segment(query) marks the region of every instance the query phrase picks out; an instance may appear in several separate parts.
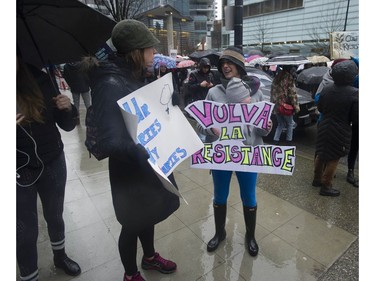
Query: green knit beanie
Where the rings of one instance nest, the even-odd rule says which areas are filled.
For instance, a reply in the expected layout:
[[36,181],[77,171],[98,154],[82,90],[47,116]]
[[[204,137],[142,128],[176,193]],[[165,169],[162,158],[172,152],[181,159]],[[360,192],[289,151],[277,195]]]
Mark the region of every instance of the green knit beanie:
[[112,42],[118,53],[125,54],[135,49],[142,49],[156,46],[160,42],[152,33],[145,24],[139,21],[131,19],[126,19],[117,23],[113,29],[111,38]]

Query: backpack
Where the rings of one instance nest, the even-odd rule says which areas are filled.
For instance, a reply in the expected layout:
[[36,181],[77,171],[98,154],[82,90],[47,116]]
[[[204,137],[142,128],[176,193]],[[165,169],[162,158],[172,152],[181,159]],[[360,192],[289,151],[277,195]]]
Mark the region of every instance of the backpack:
[[101,150],[98,141],[98,128],[94,111],[92,104],[87,110],[86,115],[85,121],[86,129],[86,136],[85,145],[87,149],[89,152],[89,156],[94,155],[95,158],[100,161],[101,160],[106,158],[110,155],[108,155],[102,151]]

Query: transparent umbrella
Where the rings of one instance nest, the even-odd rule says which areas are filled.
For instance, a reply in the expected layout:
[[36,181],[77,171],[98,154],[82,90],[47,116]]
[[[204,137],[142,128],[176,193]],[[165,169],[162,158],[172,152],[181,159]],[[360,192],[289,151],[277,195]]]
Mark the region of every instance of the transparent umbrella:
[[264,64],[265,65],[271,66],[272,65],[297,65],[311,63],[307,58],[303,56],[283,55],[281,56],[276,56],[267,60]]

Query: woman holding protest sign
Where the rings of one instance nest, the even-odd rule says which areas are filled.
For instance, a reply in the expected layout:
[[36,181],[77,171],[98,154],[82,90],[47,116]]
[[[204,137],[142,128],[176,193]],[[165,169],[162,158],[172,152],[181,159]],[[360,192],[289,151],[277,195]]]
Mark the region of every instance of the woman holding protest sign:
[[[251,76],[247,76],[244,63],[245,59],[241,50],[234,47],[230,47],[223,51],[218,64],[218,69],[222,74],[221,80],[222,84],[219,84],[210,89],[207,95],[206,100],[224,103],[243,103],[258,102],[263,100],[263,95],[259,88],[260,82],[258,78]],[[255,237],[256,216],[257,210],[256,191],[257,173],[236,171],[236,175],[240,186],[240,190],[246,228],[246,236],[247,250],[252,257],[258,255],[258,246]],[[221,241],[225,240],[226,234],[225,227],[227,207],[227,201],[229,193],[230,182],[233,171],[221,170],[212,170],[214,186],[214,197],[213,202],[215,226],[216,231],[214,237],[208,242],[207,251],[211,252],[217,249]],[[244,132],[246,136],[245,144],[253,146],[262,145],[263,141],[262,137],[268,135],[272,128],[272,121],[268,120],[267,129],[257,128],[246,124]],[[218,139],[221,132],[219,128],[204,129],[200,126],[198,126],[201,133],[206,135],[206,142],[212,142]]]
[[[127,95],[144,86],[146,69],[152,65],[156,46],[159,42],[144,24],[135,20],[122,20],[113,28],[111,41],[117,50],[116,54],[110,57],[105,61],[98,61],[92,57],[87,57],[84,61],[89,73],[93,108],[96,115],[100,145],[101,149],[109,156],[109,174],[114,208],[117,219],[122,226],[119,241],[119,249],[121,260],[125,269],[124,280],[144,280],[138,269],[136,260],[137,254],[137,241],[139,237],[143,250],[142,267],[145,271],[150,269],[165,273],[174,273],[177,267],[174,262],[161,257],[154,249],[154,225],[169,217],[179,206],[179,198],[174,194],[166,190],[147,161],[150,156],[143,146],[134,142],[129,134],[117,101]],[[168,178],[177,187],[172,173]],[[172,102],[175,106],[175,99],[172,95]]]

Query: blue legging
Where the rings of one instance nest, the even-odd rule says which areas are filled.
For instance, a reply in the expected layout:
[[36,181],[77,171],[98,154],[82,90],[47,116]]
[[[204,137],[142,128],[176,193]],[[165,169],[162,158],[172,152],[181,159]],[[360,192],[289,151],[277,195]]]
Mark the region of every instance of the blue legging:
[[[256,196],[256,189],[257,173],[249,172],[235,172],[237,177],[240,188],[240,193],[242,202],[244,206],[250,207],[254,207],[257,205]],[[233,172],[232,171],[216,170],[212,170],[212,173],[214,185],[214,203],[218,205],[225,205],[227,202],[229,191],[231,177]]]

